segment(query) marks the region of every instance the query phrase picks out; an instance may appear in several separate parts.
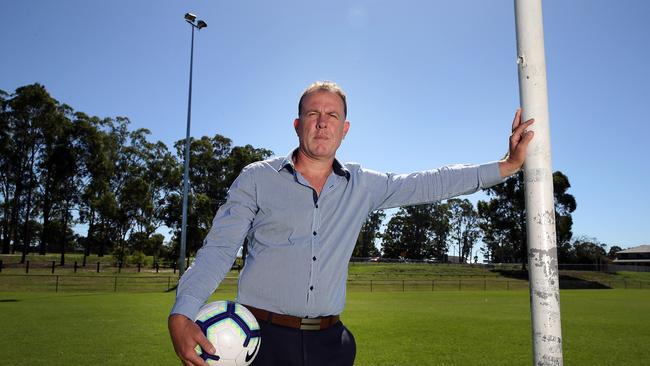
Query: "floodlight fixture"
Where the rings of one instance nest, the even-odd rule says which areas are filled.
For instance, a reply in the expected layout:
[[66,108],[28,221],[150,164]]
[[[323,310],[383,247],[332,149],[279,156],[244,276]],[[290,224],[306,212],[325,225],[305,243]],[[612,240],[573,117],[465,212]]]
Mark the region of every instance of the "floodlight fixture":
[[197,27],[199,30],[203,28],[207,27],[207,23],[205,21],[201,20],[199,20],[197,24]]
[[185,14],[184,18],[188,21],[193,23],[196,19],[196,15],[193,14],[188,12],[188,13]]

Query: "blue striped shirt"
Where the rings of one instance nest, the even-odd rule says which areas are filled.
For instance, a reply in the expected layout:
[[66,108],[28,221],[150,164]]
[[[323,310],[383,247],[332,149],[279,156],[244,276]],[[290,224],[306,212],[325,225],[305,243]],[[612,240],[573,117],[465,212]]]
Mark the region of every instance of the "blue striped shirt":
[[355,163],[341,164],[335,159],[332,172],[319,195],[293,166],[292,155],[257,162],[245,167],[229,189],[227,201],[219,209],[213,220],[212,226],[195,260],[182,277],[178,285],[176,302],[172,310],[193,320],[200,308],[229,271],[244,238],[249,239],[249,253],[239,279],[237,302],[278,313],[312,317],[340,314],[344,308],[348,265],[359,232],[369,213],[375,210],[433,202],[476,191],[502,182],[497,162],[481,165],[452,165],[433,170],[404,174],[381,173],[366,169]]

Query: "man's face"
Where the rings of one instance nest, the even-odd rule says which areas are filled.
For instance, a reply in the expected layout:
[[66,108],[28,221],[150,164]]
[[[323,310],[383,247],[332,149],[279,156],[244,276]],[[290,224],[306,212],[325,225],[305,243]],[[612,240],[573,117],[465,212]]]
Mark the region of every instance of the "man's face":
[[294,126],[298,135],[300,144],[301,151],[309,157],[316,159],[328,159],[334,157],[337,150],[348,131],[349,127],[349,122],[345,119],[343,102],[340,96],[334,93],[326,91],[316,91],[309,94],[303,99],[302,110],[301,114],[298,119],[294,119]]

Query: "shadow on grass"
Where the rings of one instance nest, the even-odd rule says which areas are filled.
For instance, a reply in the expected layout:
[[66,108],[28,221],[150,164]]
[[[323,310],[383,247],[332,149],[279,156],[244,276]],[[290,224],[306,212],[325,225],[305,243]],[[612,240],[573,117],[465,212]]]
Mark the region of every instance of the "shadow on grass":
[[18,302],[21,300],[15,299],[0,299],[0,303],[14,302]]
[[175,292],[177,288],[177,285],[175,285],[171,287],[164,292],[168,293],[171,292]]
[[[568,275],[560,274],[559,278],[560,284],[560,289],[611,289],[611,287],[595,280],[589,280]],[[518,270],[493,270],[491,271],[499,274],[504,277],[528,281],[528,271]]]

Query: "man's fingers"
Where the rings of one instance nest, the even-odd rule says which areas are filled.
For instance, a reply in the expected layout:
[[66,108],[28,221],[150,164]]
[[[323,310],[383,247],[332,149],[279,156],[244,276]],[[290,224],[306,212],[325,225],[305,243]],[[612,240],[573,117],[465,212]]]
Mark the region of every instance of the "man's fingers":
[[513,149],[511,156],[515,161],[523,163],[529,143],[533,140],[534,133],[533,131],[529,131],[524,134],[516,145]]
[[501,176],[505,177],[510,175],[519,170],[524,162],[528,146],[534,135],[534,131],[526,131],[526,129],[534,123],[534,119],[530,119],[524,122],[521,121],[522,115],[522,110],[517,108],[512,124],[512,132],[509,138],[509,153],[506,160],[501,163],[500,170]]
[[190,319],[182,315],[174,314],[169,317],[169,329],[173,344],[177,354],[185,366],[209,366],[195,351],[195,348],[197,344],[202,346],[206,352],[215,353],[214,348],[202,332],[199,326]]
[[[513,130],[512,135],[513,137],[517,137],[517,138],[521,137],[523,138],[524,137],[526,128],[530,127],[535,121],[534,119],[531,119],[517,126],[515,130]],[[518,138],[517,140],[514,141],[518,141]]]
[[208,366],[207,362],[204,360],[192,349],[191,352],[187,352],[179,355],[181,359],[186,366]]
[[[188,342],[185,344],[179,352],[179,356],[184,363],[188,366],[208,366],[207,362],[200,357],[196,352],[194,347],[195,347],[197,343],[200,345],[199,340],[194,337],[194,341]],[[210,353],[209,348],[213,348],[212,344],[206,339],[207,343],[210,345],[202,348]]]
[[524,133],[523,133],[518,147],[522,148],[526,148],[532,139],[534,135],[534,131],[528,131]]
[[211,354],[215,354],[216,350],[211,342],[207,339],[201,331],[200,333],[198,333],[195,339],[195,340],[202,349],[207,352]]
[[515,113],[512,124],[512,129],[510,129],[514,132],[521,122],[521,111],[523,111],[519,108],[518,108]]
[[530,119],[525,122],[521,123],[516,129],[516,130],[512,132],[517,132],[521,133],[527,128],[532,125],[535,121],[534,119]]

